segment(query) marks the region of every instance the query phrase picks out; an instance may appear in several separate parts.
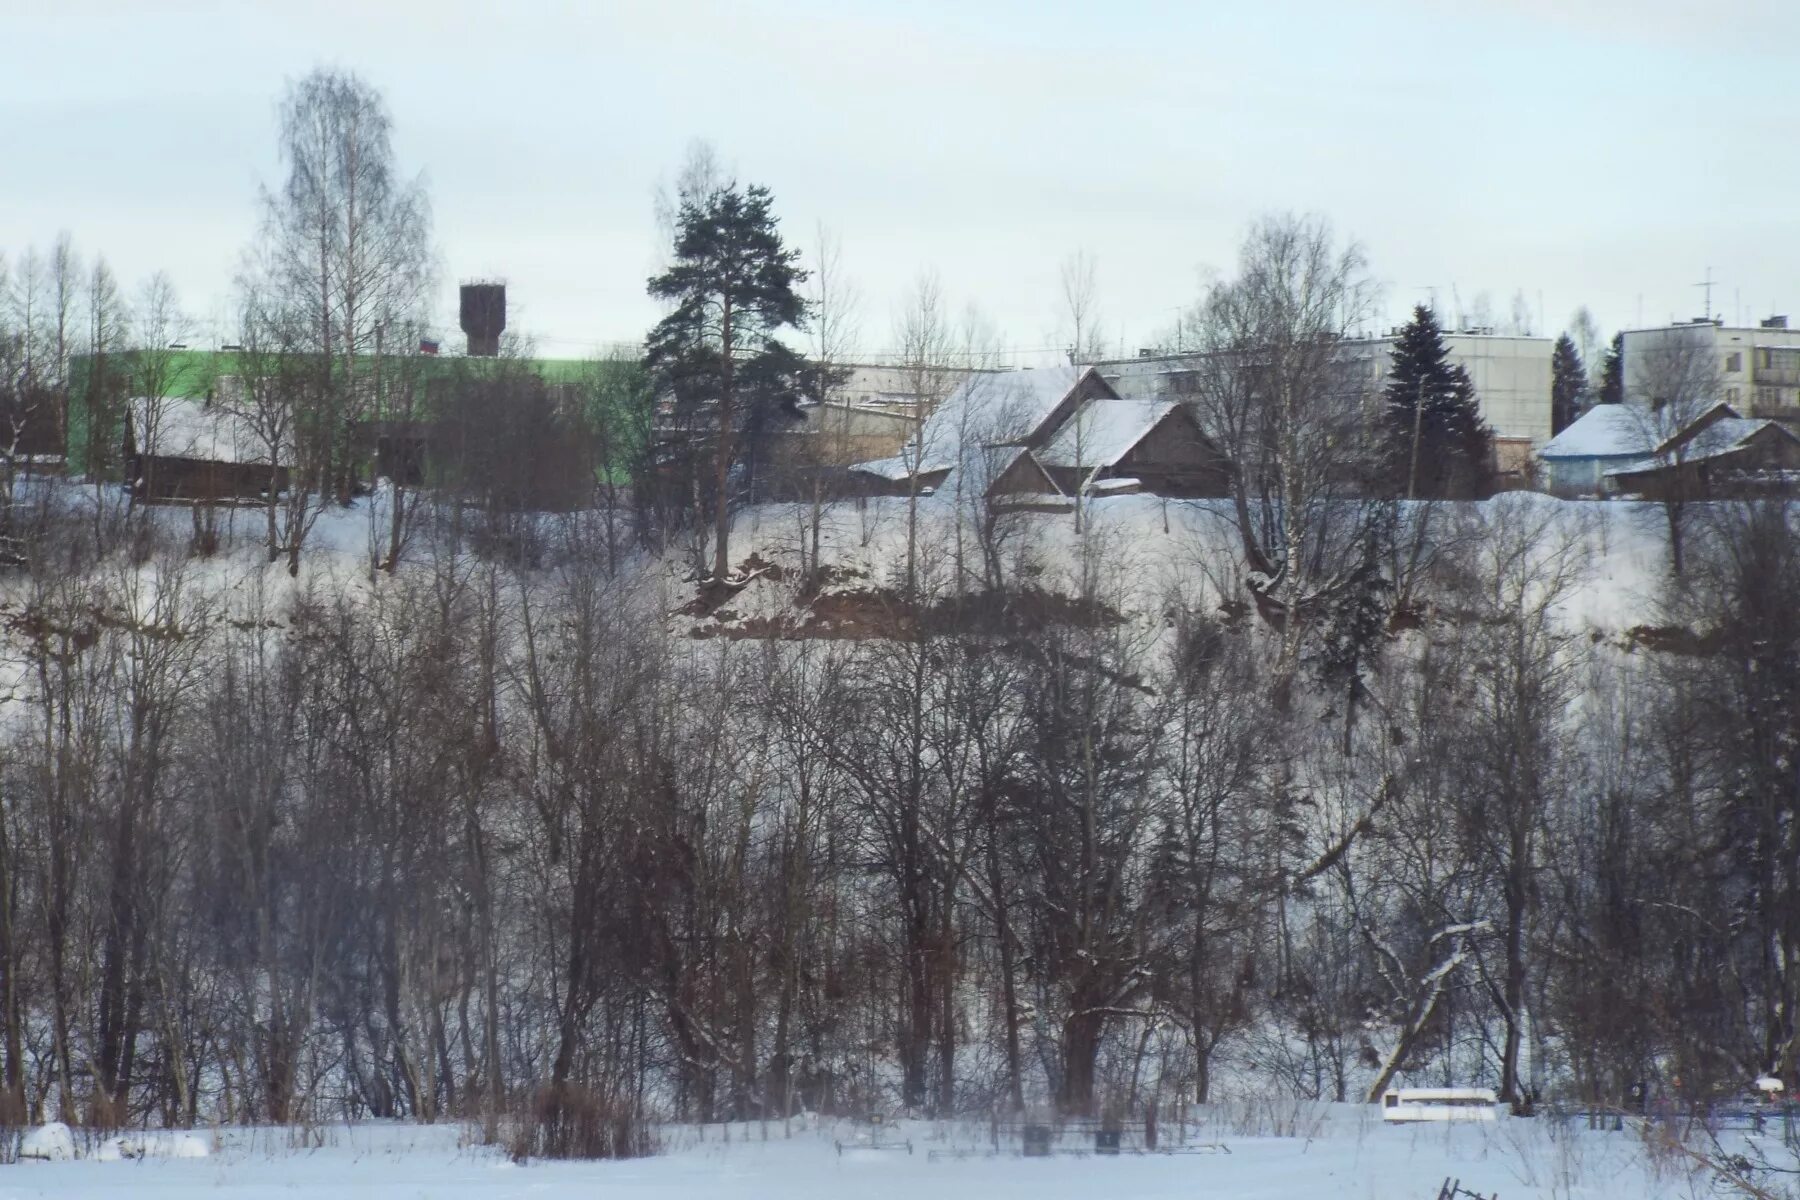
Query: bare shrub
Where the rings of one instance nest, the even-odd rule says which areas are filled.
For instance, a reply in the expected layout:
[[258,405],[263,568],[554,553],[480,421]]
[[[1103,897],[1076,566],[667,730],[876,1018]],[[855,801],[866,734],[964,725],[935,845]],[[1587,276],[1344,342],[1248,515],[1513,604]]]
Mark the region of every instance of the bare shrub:
[[1217,1117],[1231,1134],[1241,1137],[1269,1137],[1311,1139],[1318,1136],[1324,1123],[1327,1110],[1324,1105],[1295,1096],[1280,1094],[1257,1094],[1230,1097],[1218,1104]]
[[648,1156],[657,1152],[657,1139],[641,1113],[628,1103],[620,1102],[578,1086],[568,1084],[541,1088],[533,1099],[529,1111],[503,1120],[493,1129],[513,1160],[521,1163],[533,1158],[566,1159],[618,1159]]

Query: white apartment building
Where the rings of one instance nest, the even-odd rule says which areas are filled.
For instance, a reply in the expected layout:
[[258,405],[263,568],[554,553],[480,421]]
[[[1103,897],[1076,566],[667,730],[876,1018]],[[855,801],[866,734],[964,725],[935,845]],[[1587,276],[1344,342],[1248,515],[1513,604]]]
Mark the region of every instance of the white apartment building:
[[1622,335],[1622,378],[1628,396],[1649,386],[1649,377],[1657,371],[1656,356],[1680,347],[1694,347],[1710,354],[1717,369],[1715,399],[1728,403],[1746,417],[1800,420],[1800,330],[1789,328],[1786,316],[1773,316],[1754,327],[1725,325],[1721,319],[1702,319],[1660,327],[1624,331]]

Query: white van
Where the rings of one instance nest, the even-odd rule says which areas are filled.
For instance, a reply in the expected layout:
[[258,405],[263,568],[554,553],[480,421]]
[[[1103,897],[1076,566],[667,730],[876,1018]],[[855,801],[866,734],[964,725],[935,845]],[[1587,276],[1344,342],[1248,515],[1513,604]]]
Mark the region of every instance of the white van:
[[1495,1091],[1485,1088],[1402,1088],[1385,1091],[1382,1101],[1383,1121],[1396,1123],[1430,1122],[1495,1121],[1497,1113]]

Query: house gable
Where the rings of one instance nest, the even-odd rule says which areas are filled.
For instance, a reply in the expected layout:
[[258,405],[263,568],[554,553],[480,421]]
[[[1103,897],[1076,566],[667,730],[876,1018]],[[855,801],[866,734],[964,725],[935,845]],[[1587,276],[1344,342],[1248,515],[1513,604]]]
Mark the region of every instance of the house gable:
[[1040,494],[1061,495],[1062,489],[1030,450],[1022,450],[996,477],[987,489],[990,496],[1027,494]]
[[1103,400],[1120,401],[1119,395],[1094,367],[1086,367],[1062,398],[1022,441],[1029,449],[1038,450],[1047,445],[1079,411],[1088,401]]

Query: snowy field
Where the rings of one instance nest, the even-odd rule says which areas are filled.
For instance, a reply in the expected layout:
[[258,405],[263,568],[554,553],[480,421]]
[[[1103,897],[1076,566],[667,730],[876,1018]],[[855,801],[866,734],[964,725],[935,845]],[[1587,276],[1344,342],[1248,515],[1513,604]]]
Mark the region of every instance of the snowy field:
[[[223,1131],[208,1158],[23,1163],[0,1169],[0,1198],[190,1197],[199,1195],[329,1200],[371,1194],[420,1200],[528,1197],[537,1200],[600,1196],[630,1200],[783,1198],[787,1200],[1086,1200],[1230,1197],[1246,1200],[1434,1200],[1446,1176],[1485,1196],[1516,1200],[1656,1200],[1709,1195],[1709,1181],[1680,1170],[1654,1168],[1639,1133],[1596,1133],[1542,1119],[1504,1119],[1492,1125],[1384,1127],[1372,1107],[1291,1105],[1296,1137],[1238,1136],[1225,1125],[1189,1128],[1187,1153],[1106,1157],[950,1157],[945,1150],[987,1151],[991,1143],[985,1126],[906,1124],[882,1138],[910,1142],[912,1149],[840,1145],[852,1132],[839,1126],[736,1125],[722,1128],[666,1130],[663,1155],[621,1163],[513,1163],[497,1150],[466,1146],[467,1132],[455,1126],[356,1125],[297,1131],[260,1129]],[[1164,1145],[1180,1140],[1174,1128],[1164,1127]],[[1202,1142],[1222,1144],[1227,1150],[1200,1151]]]

